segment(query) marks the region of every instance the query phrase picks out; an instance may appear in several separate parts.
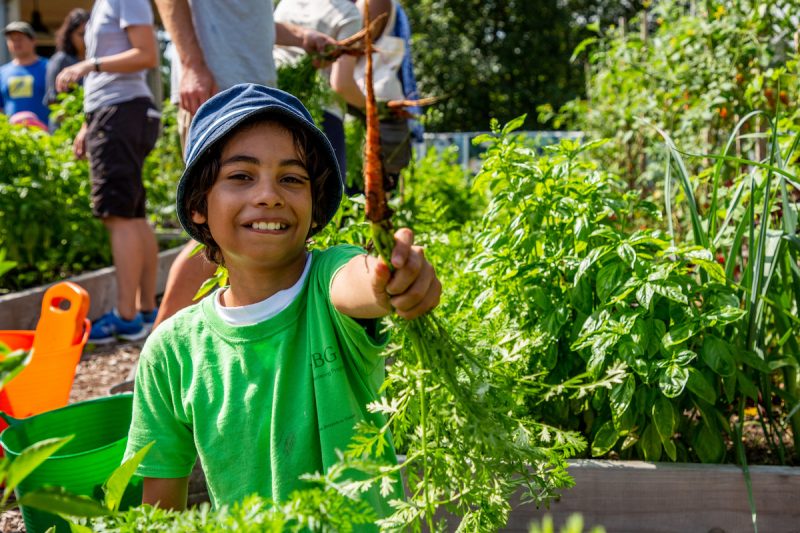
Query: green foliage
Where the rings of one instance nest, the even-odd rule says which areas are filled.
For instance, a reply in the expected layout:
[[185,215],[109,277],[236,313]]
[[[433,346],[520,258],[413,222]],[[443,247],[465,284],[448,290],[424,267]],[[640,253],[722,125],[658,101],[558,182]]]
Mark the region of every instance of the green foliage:
[[[73,517],[93,517],[102,516],[118,510],[122,496],[136,468],[152,444],[145,447],[115,470],[103,486],[105,496],[103,504],[87,496],[72,494],[61,487],[47,486],[27,491],[18,499],[8,502],[12,494],[22,481],[75,436],[71,435],[66,437],[46,439],[28,446],[11,460],[7,457],[0,458],[0,483],[4,484],[0,505],[0,511],[4,512],[19,506],[26,506],[61,515],[66,519]],[[31,352],[18,350],[9,354],[8,347],[0,342],[0,389],[27,364]],[[74,530],[81,531],[83,527],[77,524],[70,524]]]
[[32,351],[20,350],[11,351],[8,346],[0,341],[0,389],[15,376],[24,369],[25,366],[29,363]]
[[70,141],[57,134],[51,137],[45,133],[10,125],[4,115],[0,120],[0,218],[0,246],[7,251],[7,259],[17,264],[15,275],[3,278],[3,287],[13,290],[41,283],[48,279],[58,279],[87,268],[105,266],[109,259],[104,228],[92,217],[89,202],[90,189],[86,165],[75,161],[71,153]]
[[157,228],[180,228],[175,211],[177,183],[185,167],[182,155],[177,120],[178,107],[167,99],[162,105],[161,133],[154,148],[145,160],[142,173],[147,196],[148,218],[149,222]]
[[376,518],[369,504],[350,495],[353,489],[346,479],[340,479],[346,467],[333,467],[329,474],[308,476],[309,488],[292,493],[286,502],[277,504],[254,495],[246,498],[240,503],[215,509],[206,504],[181,512],[169,511],[145,505],[95,519],[91,523],[93,531],[132,533],[142,531],[153,531],[222,533],[234,530],[254,533],[291,531],[340,532],[352,532],[354,526],[374,523]]
[[35,443],[24,450],[12,461],[3,463],[3,480],[5,485],[0,505],[5,506],[8,499],[20,482],[56,451],[73,438],[71,437],[47,439],[43,441]]
[[[526,399],[532,418],[557,427],[579,430],[589,437],[593,456],[604,456],[613,451],[624,458],[717,461],[735,458],[727,447],[739,405],[776,395],[776,369],[797,364],[793,356],[744,344],[752,315],[738,281],[726,273],[714,252],[698,242],[675,246],[671,236],[646,226],[659,226],[659,211],[588,157],[603,146],[602,142],[579,143],[568,139],[539,156],[511,133],[522,124],[521,118],[502,129],[495,123],[492,134],[475,141],[491,143],[474,187],[488,189],[491,202],[466,228],[465,243],[458,252],[429,251],[436,264],[449,265],[441,274],[447,291],[442,306],[453,319],[477,329],[493,322],[509,322],[506,331],[515,331],[514,340],[524,348],[517,354],[527,363],[520,375],[537,376],[555,389],[579,378],[591,383],[606,379],[608,387],[578,399],[549,393]],[[784,327],[778,331],[785,341],[797,337],[796,300],[792,292],[776,298],[787,306],[782,313]],[[786,422],[765,406],[764,429],[774,439]],[[790,406],[798,402],[792,388],[783,394]],[[792,266],[788,260],[785,280],[793,283]],[[500,345],[501,340],[488,334],[484,342]],[[777,265],[764,271],[779,272]],[[767,279],[759,287],[771,285]]]
[[[83,121],[82,90],[60,96],[59,103],[53,107],[53,115],[61,126],[52,135],[18,126],[9,125],[5,116],[0,116],[0,248],[5,250],[4,264],[16,263],[15,275],[3,277],[3,290],[16,290],[64,278],[86,270],[107,266],[110,262],[110,250],[105,230],[101,222],[92,216],[90,200],[91,189],[87,161],[74,159],[72,142]],[[175,107],[165,103],[164,134],[144,165],[144,179],[152,222],[162,226],[175,227],[174,202],[175,186],[183,166],[175,128]]]
[[[404,201],[401,208],[408,213],[406,217],[418,233],[431,235],[437,232],[445,233],[458,230],[485,208],[485,197],[481,194],[471,190],[472,176],[457,164],[458,151],[456,147],[451,147],[441,152],[432,149],[423,157],[415,161],[404,173]],[[428,221],[434,221],[436,225],[424,225]]]
[[143,459],[152,447],[155,442],[151,442],[139,450],[131,457],[116,469],[103,485],[104,499],[105,508],[113,512],[119,509],[125,490],[139,465]]
[[332,91],[328,82],[313,65],[313,59],[311,55],[306,54],[293,65],[282,65],[277,72],[277,87],[297,97],[306,107],[317,125],[321,127],[324,107],[336,97]]
[[[614,141],[594,157],[601,157],[605,167],[624,176],[629,183],[649,183],[662,167],[664,159],[660,146],[640,120],[644,119],[670,133],[676,144],[699,154],[717,153],[738,120],[754,109],[789,112],[792,122],[797,122],[796,102],[799,94],[797,70],[790,61],[793,55],[791,37],[797,29],[788,14],[797,11],[797,0],[686,3],[678,0],[662,0],[622,25],[603,26],[581,49],[588,52],[586,99],[574,101],[564,107],[561,119],[593,138],[609,138]],[[734,147],[739,154],[764,148],[753,137],[740,137]],[[756,120],[745,126],[743,133],[763,131],[765,122]],[[698,158],[690,172],[694,174],[709,164]],[[542,118],[551,117],[545,108]]]
[[[479,131],[485,129],[487,117],[494,117],[504,122],[527,112],[533,112],[536,106],[548,102],[557,107],[582,93],[582,68],[569,62],[571,52],[587,33],[582,27],[586,20],[613,20],[637,7],[639,2],[597,2],[593,0],[546,1],[500,0],[487,1],[463,0],[423,0],[404,4],[410,20],[413,33],[411,45],[420,94],[427,96],[447,96],[447,100],[436,105],[429,114],[425,127],[431,131]],[[531,118],[526,125],[532,130],[535,123]]]
[[346,159],[347,167],[345,179],[345,183],[349,188],[357,190],[363,190],[363,153],[365,137],[365,122],[348,114],[344,122],[346,146]]
[[13,261],[6,260],[6,249],[0,249],[0,279],[9,271],[13,269],[17,264]]

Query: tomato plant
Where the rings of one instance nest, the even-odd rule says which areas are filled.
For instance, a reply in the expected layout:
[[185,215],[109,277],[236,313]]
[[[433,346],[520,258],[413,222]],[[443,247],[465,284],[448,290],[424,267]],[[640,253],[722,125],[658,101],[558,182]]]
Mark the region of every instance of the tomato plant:
[[[796,101],[798,90],[797,70],[792,63],[796,52],[792,37],[796,29],[788,14],[797,10],[796,2],[788,0],[720,2],[714,1],[685,3],[675,0],[658,1],[627,22],[611,27],[591,26],[596,35],[579,46],[574,57],[587,57],[586,97],[567,104],[562,110],[561,120],[595,138],[609,138],[614,140],[595,154],[607,168],[620,174],[631,185],[650,187],[665,161],[653,137],[639,120],[644,119],[670,132],[678,145],[700,154],[714,153],[722,147],[733,124],[755,108],[775,112],[778,107],[796,123],[798,110],[783,103]],[[736,150],[746,152],[759,144],[751,137],[738,139]],[[708,164],[698,159],[690,170],[695,173]],[[552,118],[552,114],[543,107],[542,119]],[[754,129],[762,132],[765,123],[759,120]]]

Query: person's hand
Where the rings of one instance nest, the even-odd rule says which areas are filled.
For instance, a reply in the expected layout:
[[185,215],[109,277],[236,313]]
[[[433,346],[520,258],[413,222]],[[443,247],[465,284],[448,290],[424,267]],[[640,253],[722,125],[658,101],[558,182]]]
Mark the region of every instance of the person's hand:
[[379,120],[406,120],[415,118],[415,115],[407,110],[404,106],[390,106],[388,101],[378,101],[376,102]]
[[337,46],[337,41],[331,37],[318,31],[306,28],[303,33],[302,47],[306,52],[314,57],[313,64],[315,68],[325,68],[333,62],[322,58],[330,55],[332,50],[336,50]]
[[78,132],[73,142],[73,153],[77,159],[84,159],[86,156],[85,143],[87,128],[86,122],[82,126]]
[[437,306],[439,302],[442,288],[432,265],[424,256],[423,247],[413,245],[413,232],[407,228],[402,228],[394,234],[396,242],[391,257],[391,263],[396,270],[392,273],[387,265],[381,261],[375,271],[373,282],[373,289],[378,299],[387,309],[392,308],[403,318],[410,320],[420,316]]
[[78,84],[83,77],[93,70],[94,66],[90,60],[84,60],[65,68],[56,76],[56,90],[59,92],[64,92],[69,90],[74,85]]
[[219,91],[218,87],[212,73],[205,64],[200,65],[184,65],[181,74],[179,94],[180,107],[194,115],[199,107],[208,99]]

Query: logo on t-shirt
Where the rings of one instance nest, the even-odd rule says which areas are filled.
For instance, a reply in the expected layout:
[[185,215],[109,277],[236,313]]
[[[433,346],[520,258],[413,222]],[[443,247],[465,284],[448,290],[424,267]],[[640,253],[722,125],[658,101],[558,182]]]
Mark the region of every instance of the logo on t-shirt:
[[322,352],[316,352],[311,354],[312,360],[312,364],[315,369],[337,361],[338,355],[335,349],[331,346],[327,346]]
[[31,75],[23,75],[21,76],[10,76],[8,79],[8,87],[9,97],[13,99],[24,98],[32,98],[34,91],[34,77]]

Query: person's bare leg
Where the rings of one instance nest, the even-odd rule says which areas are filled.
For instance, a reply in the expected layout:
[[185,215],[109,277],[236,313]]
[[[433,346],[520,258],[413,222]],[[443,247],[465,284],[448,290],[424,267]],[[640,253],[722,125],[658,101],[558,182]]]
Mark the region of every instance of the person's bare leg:
[[140,237],[139,224],[136,219],[125,218],[116,216],[111,216],[101,219],[109,232],[113,261],[116,271],[117,293],[117,311],[124,320],[133,320],[137,314],[136,300],[142,274],[144,259],[144,252]]
[[194,303],[193,298],[203,282],[212,277],[216,269],[216,265],[206,260],[202,253],[189,257],[190,252],[197,246],[197,241],[191,240],[181,251],[171,266],[167,279],[165,291],[153,329],[154,329],[162,322],[180,310]]
[[139,237],[142,248],[142,267],[138,295],[138,310],[149,311],[155,309],[156,303],[156,287],[158,260],[158,246],[155,234],[145,218],[136,219],[138,221]]

